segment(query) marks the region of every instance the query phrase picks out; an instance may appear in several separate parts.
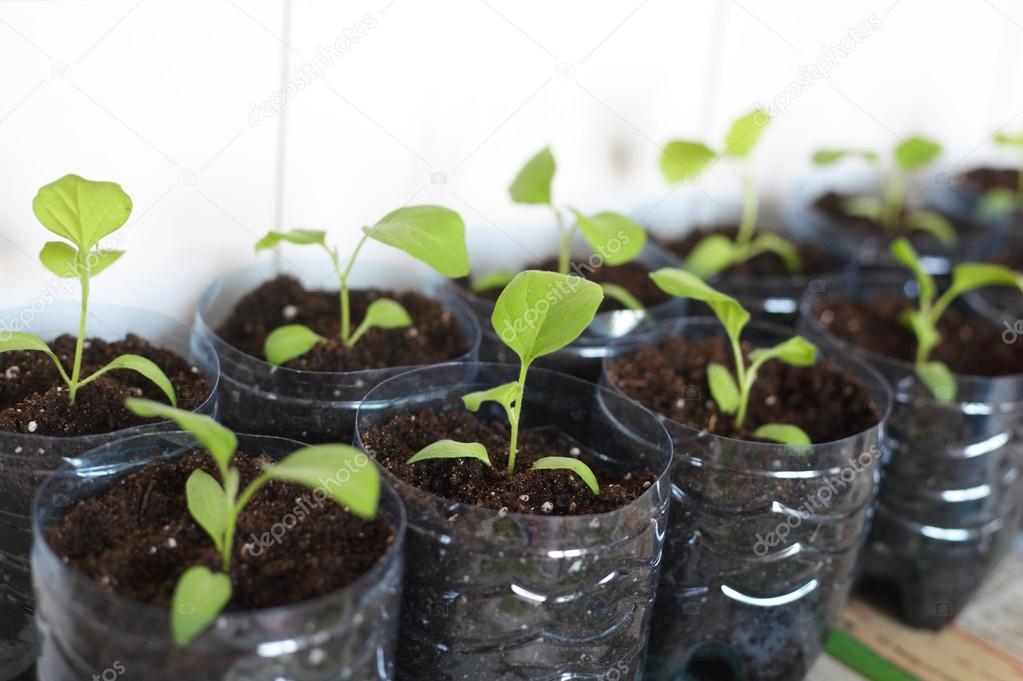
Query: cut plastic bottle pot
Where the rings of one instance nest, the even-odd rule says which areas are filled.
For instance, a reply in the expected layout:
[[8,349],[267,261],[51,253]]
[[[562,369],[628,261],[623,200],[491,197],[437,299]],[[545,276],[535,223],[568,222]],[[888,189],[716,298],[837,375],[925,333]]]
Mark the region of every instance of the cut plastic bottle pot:
[[[602,456],[609,466],[624,473],[648,468],[658,477],[648,490],[632,503],[611,513],[581,516],[538,516],[499,512],[442,498],[387,475],[405,502],[409,514],[408,567],[402,611],[398,678],[404,681],[461,681],[578,678],[636,680],[641,675],[667,517],[671,443],[655,415],[620,395],[581,380],[536,368],[529,372],[522,428],[552,427]],[[398,413],[427,409],[463,410],[462,395],[517,379],[515,366],[449,364],[413,371],[386,381],[369,393],[358,417],[358,436]],[[390,405],[386,410],[371,408],[374,402]]]
[[[395,646],[403,564],[404,512],[399,496],[386,483],[381,490],[380,513],[394,529],[395,542],[372,569],[351,586],[319,598],[287,606],[222,614],[207,632],[182,649],[172,640],[168,610],[103,590],[95,581],[65,564],[51,549],[46,538],[75,503],[95,496],[124,476],[159,458],[175,458],[198,447],[190,433],[170,432],[132,437],[109,444],[86,454],[76,467],[62,469],[44,484],[35,501],[33,564],[39,601],[37,619],[42,638],[39,662],[40,677],[50,681],[80,681],[110,668],[119,676],[157,681],[263,681],[319,679],[343,681],[389,681],[393,678]],[[248,454],[280,458],[300,447],[300,443],[279,438],[241,435],[238,448]]]

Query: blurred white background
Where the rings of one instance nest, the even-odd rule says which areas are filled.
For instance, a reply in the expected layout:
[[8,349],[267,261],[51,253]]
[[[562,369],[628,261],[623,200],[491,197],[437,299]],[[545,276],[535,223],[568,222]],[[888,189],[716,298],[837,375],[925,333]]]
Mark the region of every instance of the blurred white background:
[[[0,307],[23,307],[54,283],[35,257],[48,235],[31,216],[31,200],[38,187],[68,172],[121,182],[136,204],[121,244],[129,254],[94,284],[94,300],[146,306],[188,319],[199,292],[217,273],[255,261],[253,242],[270,227],[320,226],[341,244],[353,244],[358,229],[406,201],[441,203],[460,211],[470,226],[474,250],[522,261],[515,233],[548,217],[544,210],[511,205],[505,189],[521,163],[546,143],[558,158],[557,197],[586,209],[634,210],[671,193],[656,168],[661,146],[675,136],[702,138],[718,145],[731,119],[759,103],[778,115],[755,156],[764,193],[782,198],[808,170],[807,153],[821,145],[889,147],[911,131],[933,135],[946,143],[945,168],[960,171],[992,155],[989,139],[997,129],[1023,130],[1023,6],[1010,0],[963,2],[884,0],[841,3],[710,0],[622,0],[618,2],[511,0],[348,0],[0,0]],[[723,167],[688,192],[728,192],[735,178]]]

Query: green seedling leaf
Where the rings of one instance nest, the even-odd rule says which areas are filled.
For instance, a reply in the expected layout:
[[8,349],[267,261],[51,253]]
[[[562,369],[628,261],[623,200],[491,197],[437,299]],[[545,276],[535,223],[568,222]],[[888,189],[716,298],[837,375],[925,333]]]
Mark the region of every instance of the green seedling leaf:
[[433,443],[422,449],[407,461],[409,465],[429,460],[448,459],[477,459],[488,466],[492,466],[488,453],[484,445],[475,442],[467,443],[450,440],[443,440]]
[[518,173],[509,189],[510,196],[514,202],[522,204],[552,204],[552,198],[551,186],[556,169],[555,160],[549,147],[543,149],[528,161]]
[[79,383],[79,388],[85,386],[108,372],[116,370],[131,370],[143,376],[159,388],[164,393],[173,408],[177,406],[177,397],[172,383],[159,366],[147,358],[132,354],[126,354],[118,357],[90,376]]
[[825,149],[814,152],[812,159],[813,163],[817,165],[828,165],[833,164],[844,158],[860,158],[868,162],[873,163],[879,160],[878,154],[874,151],[866,150],[842,149]]
[[687,256],[685,262],[685,268],[700,278],[707,278],[725,270],[738,260],[740,249],[732,240],[722,234],[708,236],[697,243]]
[[496,303],[491,324],[504,343],[519,356],[524,366],[528,367],[535,359],[561,349],[576,339],[592,321],[603,299],[603,293],[599,285],[576,276],[540,271],[526,271],[517,275],[502,292]]
[[747,248],[747,252],[743,259],[748,260],[763,253],[773,253],[781,258],[789,273],[799,273],[802,269],[802,261],[795,246],[783,238],[775,234],[764,233],[755,237]]
[[392,329],[408,327],[412,325],[412,318],[404,307],[394,300],[384,298],[373,301],[368,307],[363,320],[352,335],[348,343],[352,347],[370,328]]
[[679,269],[663,268],[650,275],[657,285],[669,295],[701,301],[709,305],[725,327],[730,337],[737,339],[750,318],[749,314],[735,299],[712,288],[692,273]]
[[994,137],[995,144],[1002,146],[1006,146],[1023,147],[1023,132],[1014,134],[1002,133],[997,133]]
[[931,235],[946,247],[954,246],[958,240],[954,227],[946,218],[934,212],[921,210],[913,210],[906,217],[907,225],[910,229],[925,232]]
[[908,240],[904,238],[895,239],[890,248],[890,252],[897,261],[912,272],[920,289],[920,298],[922,306],[925,311],[930,308],[936,294],[936,288],[933,278],[923,267],[920,262],[919,256]]
[[130,216],[132,209],[132,200],[117,183],[87,180],[77,175],[69,174],[41,188],[33,200],[33,212],[42,225],[51,232],[72,242],[83,253],[92,249],[101,239],[122,227]]
[[231,581],[227,575],[211,572],[207,567],[192,567],[183,574],[175,589],[171,607],[171,622],[174,639],[178,646],[185,646],[205,630],[219,615],[230,599],[232,591]]
[[957,385],[953,374],[944,363],[937,361],[917,363],[916,371],[918,376],[939,403],[950,403],[955,400]]
[[957,266],[953,269],[951,289],[958,295],[974,289],[991,286],[1003,286],[1014,287],[1023,291],[1023,273],[1016,272],[1006,267],[998,265],[978,263],[965,263]]
[[635,259],[642,250],[646,242],[646,234],[642,227],[626,216],[611,212],[603,212],[587,217],[575,209],[571,209],[575,215],[584,238],[593,250],[602,257],[606,264],[612,266],[622,265]]
[[237,448],[237,439],[234,433],[207,416],[175,408],[149,400],[130,398],[125,403],[126,407],[136,415],[146,418],[162,418],[174,421],[182,428],[190,433],[214,459],[226,481],[228,466]]
[[465,395],[462,399],[466,408],[473,412],[477,412],[481,407],[483,403],[490,401],[495,402],[503,406],[507,410],[511,409],[520,392],[520,385],[516,380],[484,391],[478,391]]
[[702,142],[680,140],[671,142],[664,148],[660,161],[662,173],[668,182],[675,183],[686,181],[691,181],[707,169],[717,156],[715,152]]
[[271,231],[256,244],[255,249],[257,252],[273,248],[284,242],[299,245],[316,245],[325,246],[326,233],[324,231],[304,229],[293,229],[288,231]]
[[422,205],[404,207],[391,212],[373,226],[363,228],[364,233],[375,240],[399,249],[425,263],[446,277],[453,278],[467,276],[470,271],[469,256],[465,241],[465,225],[460,215],[455,211],[439,206]]
[[264,346],[264,353],[267,360],[270,364],[279,366],[307,353],[318,344],[327,340],[306,326],[298,324],[284,326],[276,329],[267,336]]
[[338,444],[310,446],[297,450],[275,465],[266,467],[263,472],[269,478],[303,485],[309,488],[322,490],[336,503],[346,508],[355,515],[365,519],[374,518],[377,513],[380,494],[380,474],[375,464],[363,453],[351,446]]
[[1023,208],[1023,204],[1019,193],[1008,188],[996,188],[987,192],[980,198],[976,212],[977,216],[982,219],[988,220],[1001,217]]
[[758,142],[761,135],[771,119],[770,115],[764,110],[757,108],[738,119],[733,123],[725,139],[725,154],[735,158],[744,158],[748,156]]
[[797,451],[804,450],[810,446],[812,442],[808,434],[803,430],[797,426],[789,424],[774,423],[770,423],[761,426],[754,431],[754,436],[762,439],[793,446]]
[[896,163],[903,170],[913,170],[931,165],[941,153],[941,146],[933,140],[919,136],[911,136],[895,147],[894,154]]
[[741,400],[739,388],[729,370],[721,364],[712,362],[707,366],[708,376],[708,382],[712,396],[720,411],[726,414],[735,414],[739,408]]
[[626,289],[616,284],[604,283],[600,285],[605,296],[614,300],[621,304],[624,308],[634,311],[640,311],[645,310],[642,302]]
[[487,275],[473,282],[470,286],[470,290],[474,293],[480,293],[495,289],[503,289],[514,277],[516,273],[508,271],[498,271]]
[[843,209],[848,216],[861,218],[877,222],[880,221],[884,204],[881,198],[869,196],[855,196],[847,199],[843,202]]
[[751,351],[748,356],[752,361],[754,366],[759,366],[771,359],[777,359],[794,367],[807,367],[815,364],[817,357],[817,347],[802,337],[796,336],[770,348],[762,348]]
[[32,334],[14,331],[15,332],[0,332],[0,353],[15,351],[32,351],[45,353],[53,361],[65,382],[71,381],[57,356],[42,339]]
[[78,278],[78,251],[67,243],[54,241],[45,244],[39,255],[39,259],[49,271],[61,278]]
[[571,457],[552,456],[541,458],[533,462],[532,470],[567,470],[573,472],[586,484],[595,495],[600,495],[600,489],[596,477],[590,468],[586,464],[579,460]]
[[229,522],[230,506],[227,495],[219,483],[212,476],[200,469],[194,469],[186,483],[186,496],[188,508],[192,517],[207,533],[213,541],[218,551],[222,553],[224,549],[225,535]]

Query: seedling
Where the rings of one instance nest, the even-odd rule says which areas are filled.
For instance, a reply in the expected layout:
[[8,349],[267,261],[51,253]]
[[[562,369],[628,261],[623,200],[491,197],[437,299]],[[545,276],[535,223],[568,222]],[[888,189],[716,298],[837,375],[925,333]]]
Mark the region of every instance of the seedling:
[[[740,341],[742,331],[750,319],[749,313],[733,298],[717,291],[689,272],[679,269],[664,268],[650,275],[660,288],[671,295],[701,301],[709,306],[724,326],[732,352],[735,374],[723,365],[712,362],[707,366],[708,382],[712,396],[719,410],[727,414],[735,414],[735,427],[740,428],[745,424],[750,396],[759,370],[769,360],[776,359],[795,367],[807,367],[816,364],[817,347],[800,336],[795,336],[773,347],[753,350],[748,354],[749,364],[742,351]],[[770,423],[759,426],[753,433],[756,437],[799,447],[809,445],[812,441],[803,430],[792,424]]]
[[1003,266],[981,263],[962,263],[953,268],[951,284],[941,296],[936,298],[937,289],[934,280],[924,269],[915,250],[907,240],[901,238],[892,243],[891,253],[899,262],[912,271],[919,288],[919,307],[904,310],[899,321],[912,331],[917,340],[915,363],[916,373],[938,402],[947,403],[954,401],[957,390],[955,378],[947,365],[942,362],[929,360],[930,353],[942,341],[937,325],[941,317],[956,298],[971,290],[991,286],[1013,286],[1023,291],[1023,275]]
[[209,536],[222,558],[220,572],[215,572],[204,566],[191,567],[182,574],[174,591],[171,610],[171,628],[176,644],[185,646],[205,630],[218,616],[231,598],[232,583],[229,577],[238,517],[260,489],[273,480],[301,485],[323,494],[361,519],[372,519],[377,515],[380,493],[380,476],[378,470],[361,452],[347,445],[319,445],[300,448],[274,465],[264,464],[262,472],[241,491],[239,469],[230,466],[238,445],[236,435],[209,417],[173,408],[149,400],[129,399],[125,405],[139,416],[164,418],[175,421],[199,442],[215,462],[219,480],[198,468],[187,479],[185,492],[189,511],[193,519]]
[[132,200],[117,183],[92,181],[70,174],[41,188],[33,200],[33,212],[42,225],[51,232],[70,242],[52,241],[45,244],[39,257],[43,265],[59,278],[78,278],[81,289],[81,303],[78,333],[70,377],[59,358],[41,338],[26,332],[0,332],[0,353],[15,351],[32,351],[44,353],[53,361],[60,376],[67,385],[70,403],[74,404],[81,388],[113,370],[130,370],[140,374],[160,388],[172,405],[176,405],[177,399],[172,383],[160,368],[149,359],[133,354],[123,354],[84,379],[81,374],[88,314],[88,302],[91,280],[114,263],[124,254],[124,250],[108,250],[101,248],[100,241],[123,226],[132,212]]
[[1023,208],[1023,132],[1014,135],[998,132],[993,137],[995,144],[1012,152],[1016,155],[1017,187],[1012,189],[1002,187],[993,189],[984,194],[977,209],[979,215],[984,218],[994,218],[1008,213]]
[[851,216],[869,219],[892,235],[902,230],[927,232],[945,246],[953,246],[959,241],[952,223],[935,212],[909,207],[906,201],[906,189],[909,176],[915,171],[931,166],[941,153],[941,146],[935,141],[919,136],[911,136],[895,147],[892,155],[893,167],[888,172],[882,168],[879,153],[869,150],[843,149],[826,149],[815,152],[811,158],[816,165],[827,166],[845,158],[857,158],[867,162],[880,178],[882,186],[882,196],[855,196],[844,200],[844,210]]
[[[465,242],[465,225],[458,213],[443,207],[423,205],[404,207],[391,212],[371,227],[363,227],[363,234],[347,262],[343,263],[338,248],[327,246],[325,231],[297,229],[284,232],[271,231],[255,245],[257,252],[275,247],[283,242],[299,245],[315,245],[325,250],[331,259],[339,283],[340,321],[340,342],[346,346],[353,346],[372,328],[392,329],[408,327],[412,324],[412,318],[403,306],[391,299],[378,299],[369,305],[363,320],[352,332],[348,281],[357,257],[366,242],[372,239],[399,249],[427,264],[446,277],[463,277],[470,272],[469,258]],[[304,325],[292,324],[275,329],[265,340],[265,356],[271,364],[280,365],[305,354],[327,339]]]
[[[578,230],[592,250],[608,266],[619,266],[634,260],[643,250],[647,237],[642,227],[625,215],[606,211],[589,215],[569,206],[560,207],[553,202],[552,184],[556,170],[556,162],[549,148],[544,148],[529,160],[518,173],[509,189],[512,200],[518,204],[545,205],[553,212],[559,235],[558,273],[569,274],[571,267],[571,244]],[[504,287],[516,276],[515,272],[499,271],[475,281],[470,288],[475,293]],[[642,309],[642,305],[620,287],[606,284],[604,292],[628,309]],[[572,215],[567,221],[565,212]]]
[[702,142],[686,140],[672,141],[664,148],[660,163],[665,178],[671,183],[692,182],[723,157],[742,162],[741,182],[743,199],[743,210],[738,232],[734,241],[721,234],[710,235],[699,242],[688,255],[685,262],[686,269],[705,278],[765,253],[773,253],[780,257],[791,274],[801,272],[802,264],[797,251],[791,243],[776,234],[756,234],[758,218],[758,195],[752,170],[747,160],[770,121],[770,114],[758,108],[735,120],[725,138],[723,151],[717,152]]
[[[514,475],[527,372],[532,363],[538,358],[557,351],[575,340],[591,322],[603,299],[601,287],[580,277],[540,271],[526,271],[515,276],[502,292],[496,303],[492,318],[492,326],[504,343],[520,357],[519,380],[489,389],[468,394],[462,398],[467,409],[476,413],[485,402],[495,402],[503,407],[511,427],[508,455],[507,472]],[[491,465],[487,452],[482,444],[446,440],[429,445],[406,462],[410,464],[433,459],[474,458]],[[544,457],[534,462],[533,470],[569,470],[579,476],[596,495],[600,493],[595,475],[583,462],[569,457]]]

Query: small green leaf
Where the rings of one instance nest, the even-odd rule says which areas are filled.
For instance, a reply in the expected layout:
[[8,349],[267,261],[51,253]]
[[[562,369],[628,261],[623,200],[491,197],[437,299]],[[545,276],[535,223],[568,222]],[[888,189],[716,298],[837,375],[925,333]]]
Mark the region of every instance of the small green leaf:
[[226,529],[230,521],[229,516],[229,501],[224,489],[213,477],[201,469],[195,469],[191,474],[186,483],[186,496],[188,508],[192,517],[207,533],[213,541],[218,551],[223,554]]
[[474,293],[480,293],[495,289],[503,289],[514,277],[517,273],[509,271],[498,271],[489,274],[473,282],[470,286],[470,290]]
[[401,250],[425,263],[446,277],[453,278],[467,276],[470,271],[469,255],[465,241],[465,225],[458,212],[439,206],[421,205],[403,207],[388,214],[373,226],[363,228],[364,233],[380,242]]
[[735,414],[739,407],[741,398],[739,389],[730,371],[719,363],[710,362],[707,367],[708,375],[708,382],[712,396],[720,411],[726,414]]
[[941,146],[933,140],[919,136],[911,136],[895,147],[894,155],[897,165],[904,170],[914,170],[932,164],[941,153]]
[[917,364],[916,371],[918,376],[939,403],[950,403],[955,400],[957,389],[956,379],[945,363],[934,361]]
[[802,270],[802,262],[797,249],[794,245],[777,234],[761,233],[748,245],[744,260],[751,259],[763,253],[772,253],[781,258],[788,272],[797,273]]
[[649,275],[664,292],[677,297],[688,298],[706,303],[720,320],[731,338],[738,339],[744,327],[750,319],[750,315],[735,299],[712,288],[695,275],[680,269],[663,268]]
[[162,418],[175,421],[179,426],[191,434],[206,450],[214,459],[223,474],[226,470],[237,448],[237,439],[234,433],[207,416],[175,408],[156,402],[148,400],[129,398],[125,403],[126,408],[139,416],[146,418]]
[[693,180],[706,169],[717,156],[715,152],[703,143],[692,141],[679,140],[670,142],[664,149],[660,161],[660,166],[664,176],[668,182],[675,183]]
[[830,165],[842,159],[851,157],[860,158],[871,163],[878,161],[878,153],[868,150],[842,149],[825,149],[814,152],[812,159],[813,163],[817,165]]
[[280,243],[285,242],[297,245],[325,245],[326,234],[325,231],[304,229],[293,229],[286,231],[270,231],[256,244],[255,248],[256,252],[277,247]]
[[124,225],[132,211],[132,200],[117,183],[90,181],[76,175],[70,174],[41,188],[35,197],[32,205],[35,216],[46,229],[72,242],[83,252],[87,252],[103,238]]
[[141,375],[157,386],[164,393],[173,408],[177,406],[177,397],[173,385],[162,369],[151,360],[142,356],[131,354],[126,354],[118,357],[90,376],[79,383],[79,387],[85,386],[108,372],[116,370],[128,370],[133,371]]
[[1023,132],[1014,134],[1000,133],[995,134],[994,139],[995,144],[1002,146],[1008,146],[1023,147]]
[[504,343],[518,355],[525,366],[529,366],[536,358],[555,352],[574,341],[592,321],[603,299],[603,293],[599,285],[577,276],[538,271],[527,271],[519,274],[505,287],[497,301],[492,316],[492,325]]
[[267,336],[264,345],[264,353],[267,360],[270,364],[278,366],[307,353],[314,347],[327,340],[306,326],[298,324],[293,324],[277,328]]
[[646,242],[646,234],[642,227],[626,216],[611,212],[603,212],[587,217],[575,209],[571,209],[576,216],[581,233],[594,252],[601,256],[607,265],[618,266],[634,260],[642,250]]
[[893,241],[889,251],[897,261],[912,272],[920,289],[920,298],[922,306],[925,310],[930,308],[936,293],[936,288],[933,278],[923,267],[916,251],[907,239],[901,237]]
[[90,277],[95,277],[120,259],[124,255],[125,251],[121,250],[94,250],[85,255],[85,267]]
[[305,447],[294,452],[275,465],[266,467],[265,474],[272,479],[285,481],[302,485],[314,490],[323,490],[336,503],[346,508],[355,515],[365,519],[374,518],[377,513],[380,494],[380,474],[378,468],[364,453],[349,445],[335,444]]
[[911,229],[925,232],[933,236],[943,245],[947,247],[954,246],[959,240],[952,224],[944,217],[934,212],[921,210],[913,210],[906,217],[907,226]]
[[422,449],[407,461],[409,465],[429,460],[470,458],[479,460],[488,466],[492,465],[487,451],[484,445],[475,442],[469,443],[460,442],[446,439],[431,444]]
[[812,443],[808,434],[803,430],[797,426],[789,424],[774,423],[770,423],[761,426],[754,431],[754,436],[759,438],[793,446],[795,449],[805,451]]
[[45,244],[39,255],[40,261],[50,272],[62,278],[74,278],[78,276],[78,251],[70,245],[64,242],[51,241]]
[[526,204],[552,204],[551,186],[556,169],[556,163],[549,147],[543,149],[528,161],[518,173],[509,189],[510,196],[515,203]]
[[862,218],[876,222],[880,221],[883,210],[883,202],[879,197],[865,196],[854,196],[844,200],[842,204],[843,209],[847,216]]
[[42,339],[30,333],[13,331],[9,332],[0,331],[0,353],[15,351],[32,351],[45,353],[54,363],[65,383],[71,382],[59,359],[56,355]]
[[601,288],[606,297],[615,300],[626,309],[634,311],[643,311],[644,307],[641,301],[625,288],[616,284],[606,283],[601,283]]
[[817,357],[817,347],[802,337],[796,336],[786,340],[779,344],[770,348],[762,348],[754,350],[749,353],[749,358],[758,366],[770,359],[777,359],[789,365],[797,367],[807,367],[815,364]]
[[975,212],[978,218],[989,220],[1001,217],[1023,208],[1023,202],[1018,192],[1007,188],[996,188],[987,192],[980,198]]
[[1004,266],[980,263],[962,263],[953,269],[951,287],[958,295],[974,289],[991,286],[1005,286],[1014,287],[1023,291],[1023,273],[1016,272]]
[[757,108],[736,120],[732,125],[725,139],[725,154],[735,158],[744,158],[748,156],[757,143],[761,135],[771,119],[770,115],[762,109]]
[[511,408],[518,396],[520,387],[518,381],[514,381],[487,390],[474,392],[463,396],[462,400],[467,409],[473,412],[477,412],[484,403],[490,401],[495,402],[503,406],[507,411]]
[[600,489],[596,477],[593,472],[586,464],[579,460],[571,457],[551,456],[538,459],[533,463],[532,470],[567,470],[576,474],[590,489],[596,495],[600,496]]
[[374,301],[369,305],[362,321],[349,339],[348,345],[353,346],[370,328],[392,329],[408,327],[412,325],[412,319],[406,309],[401,304],[391,299],[383,298]]
[[232,588],[230,579],[227,575],[212,572],[206,567],[197,566],[189,569],[182,575],[175,589],[171,607],[171,626],[174,639],[178,646],[185,646],[205,630],[220,614],[231,598]]
[[684,265],[686,269],[701,278],[709,277],[723,271],[735,263],[739,255],[740,250],[731,239],[719,234],[715,234],[706,237],[699,241],[686,257]]

